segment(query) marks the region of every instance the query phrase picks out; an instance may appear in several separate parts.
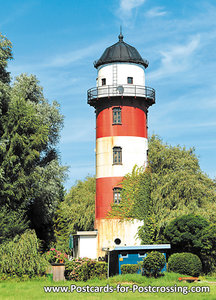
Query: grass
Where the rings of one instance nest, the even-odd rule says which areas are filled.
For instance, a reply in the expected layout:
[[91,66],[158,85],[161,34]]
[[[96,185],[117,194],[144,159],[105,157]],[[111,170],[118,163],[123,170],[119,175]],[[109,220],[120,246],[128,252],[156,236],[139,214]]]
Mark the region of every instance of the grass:
[[[100,280],[96,279],[85,282],[74,282],[70,281],[64,282],[52,282],[47,279],[37,279],[19,282],[13,280],[7,281],[2,281],[0,284],[0,299],[20,300],[31,299],[98,299],[119,299],[117,300],[126,299],[178,299],[203,299],[201,300],[209,299],[216,300],[216,285],[212,282],[216,281],[215,277],[208,278],[202,277],[202,282],[192,283],[179,283],[177,278],[183,275],[172,273],[165,273],[165,276],[156,279],[134,274],[118,275],[108,279]],[[47,293],[44,292],[44,286],[66,286],[70,287],[71,284],[75,284],[78,286],[85,287],[86,285],[93,286],[105,286],[107,285],[115,287],[119,284],[122,286],[131,286],[136,283],[140,286],[173,286],[177,285],[182,287],[185,286],[189,287],[194,286],[210,286],[210,293],[191,293],[184,295],[181,293],[138,293],[137,291],[134,293],[130,291],[127,293],[119,293],[115,292],[111,293],[79,293],[75,292],[71,293],[53,293],[55,292]]]

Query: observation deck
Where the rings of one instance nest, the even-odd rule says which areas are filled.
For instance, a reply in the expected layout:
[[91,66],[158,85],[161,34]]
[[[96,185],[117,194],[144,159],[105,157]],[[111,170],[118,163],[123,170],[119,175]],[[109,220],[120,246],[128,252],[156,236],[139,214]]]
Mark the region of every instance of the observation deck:
[[144,86],[134,85],[107,85],[105,86],[95,87],[88,90],[87,93],[87,103],[92,106],[95,107],[100,99],[106,98],[121,97],[121,98],[126,97],[132,97],[142,99],[146,101],[148,105],[149,106],[150,106],[155,103],[155,90],[152,88]]

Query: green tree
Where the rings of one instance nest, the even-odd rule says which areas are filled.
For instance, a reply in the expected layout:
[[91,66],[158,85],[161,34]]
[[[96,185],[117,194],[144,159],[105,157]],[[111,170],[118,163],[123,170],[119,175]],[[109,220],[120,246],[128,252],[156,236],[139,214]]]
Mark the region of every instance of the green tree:
[[209,226],[209,222],[204,218],[200,216],[196,216],[191,214],[187,215],[184,215],[173,220],[167,225],[164,231],[165,238],[171,243],[172,247],[171,252],[191,252],[197,254],[199,254],[202,247],[202,241],[201,243],[202,234],[203,230]]
[[[9,86],[10,80],[10,74],[7,70],[8,59],[9,60],[13,59],[12,52],[12,45],[10,41],[4,36],[0,33],[0,137],[2,136],[3,132],[3,127],[2,129],[3,123],[3,118],[8,109],[8,105],[10,97],[10,84]],[[1,143],[3,142],[1,139]]]
[[66,196],[64,201],[59,204],[56,220],[56,235],[58,248],[62,250],[68,250],[69,236],[70,234],[74,234],[78,230],[94,230],[95,198],[96,186],[94,177],[86,177],[85,181],[78,181],[70,190]]
[[186,150],[185,147],[175,146],[174,147],[163,143],[161,139],[157,136],[153,135],[149,140],[149,163],[152,173],[151,180],[151,196],[155,219],[157,226],[157,237],[158,239],[164,228],[172,219],[185,214],[196,214],[202,216],[211,222],[216,222],[216,183],[201,171],[198,159],[195,154],[193,148]]
[[0,81],[3,83],[10,83],[10,74],[7,70],[6,71],[7,67],[8,60],[10,60],[13,58],[12,53],[12,44],[5,36],[0,33]]
[[6,70],[8,59],[12,59],[11,48],[11,44],[6,38],[0,35],[0,114],[1,118],[0,129],[0,204],[2,209],[0,213],[1,221],[4,225],[1,229],[1,242],[11,239],[18,233],[22,233],[28,227],[35,229],[39,238],[43,239],[47,243],[54,237],[53,226],[53,220],[58,203],[63,200],[64,195],[63,184],[66,168],[59,165],[59,157],[56,147],[59,137],[60,131],[63,125],[63,116],[59,113],[59,104],[55,101],[51,104],[44,98],[42,88],[35,76],[23,74],[16,78],[12,86],[10,83],[10,78],[9,74]]
[[201,243],[200,252],[200,257],[202,261],[204,270],[206,273],[211,272],[215,272],[216,270],[216,225],[214,224],[210,224],[209,226],[203,229],[201,238],[200,243]]
[[179,216],[186,214],[196,214],[201,215],[211,222],[216,222],[216,186],[215,182],[202,172],[200,168],[198,159],[195,154],[193,149],[186,150],[185,147],[175,146],[175,147],[164,144],[158,136],[153,135],[149,140],[149,163],[148,172],[144,172],[134,169],[131,173],[126,175],[122,183],[122,199],[119,206],[114,204],[112,208],[111,216],[120,216],[123,218],[135,218],[144,220],[144,226],[139,229],[139,235],[144,243],[159,242],[164,239],[163,235],[163,231],[165,227],[170,221]]

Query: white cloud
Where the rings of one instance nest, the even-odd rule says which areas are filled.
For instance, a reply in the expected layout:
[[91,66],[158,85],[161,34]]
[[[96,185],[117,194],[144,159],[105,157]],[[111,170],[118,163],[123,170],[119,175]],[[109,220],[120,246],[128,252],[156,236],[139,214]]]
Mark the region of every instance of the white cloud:
[[165,51],[161,51],[160,53],[162,57],[161,62],[161,64],[158,70],[151,72],[148,77],[151,79],[158,79],[162,77],[164,78],[173,74],[184,71],[188,68],[189,64],[189,58],[190,60],[195,51],[198,47],[200,43],[200,37],[201,36],[197,35],[191,39],[191,41],[184,45],[180,45],[172,46],[170,50]]
[[100,49],[100,44],[94,44],[87,47],[76,50],[66,53],[59,55],[58,55],[50,60],[46,66],[47,67],[62,67],[68,65],[72,63],[80,60],[86,57],[90,56],[98,50],[99,47]]
[[127,15],[131,14],[132,10],[137,7],[141,6],[145,1],[146,0],[121,0],[120,3],[120,9],[123,14],[129,14]]
[[[146,0],[120,0],[120,3],[119,8],[117,11],[117,17],[121,20],[122,24],[126,27],[133,27],[134,22],[135,22],[137,10],[136,9],[142,5],[143,5]],[[135,13],[134,11],[135,9]]]
[[20,73],[24,70],[31,73],[33,70],[34,74],[36,71],[45,69],[46,70],[49,68],[60,68],[68,66],[74,63],[82,60],[86,58],[91,56],[95,56],[95,54],[101,51],[102,52],[105,47],[107,41],[103,40],[102,41],[88,46],[67,52],[62,52],[61,54],[53,55],[52,54],[44,59],[37,62],[27,63],[22,63],[21,65],[17,64],[14,64],[14,61],[10,62],[9,61],[10,70],[11,72],[15,74],[15,75]]
[[151,17],[156,17],[163,16],[167,14],[167,11],[163,10],[163,7],[155,7],[153,8],[148,11],[147,10],[146,16]]

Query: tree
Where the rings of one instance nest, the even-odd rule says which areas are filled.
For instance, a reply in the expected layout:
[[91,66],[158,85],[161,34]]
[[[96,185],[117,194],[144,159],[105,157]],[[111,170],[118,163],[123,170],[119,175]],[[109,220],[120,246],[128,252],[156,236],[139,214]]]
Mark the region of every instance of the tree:
[[9,86],[10,80],[10,74],[7,70],[6,71],[7,67],[8,60],[11,60],[13,58],[12,53],[12,45],[10,41],[4,36],[0,33],[0,136],[1,138],[3,132],[2,125],[3,118],[8,109],[8,105],[10,97],[10,84]]
[[216,222],[216,183],[201,171],[198,159],[195,154],[193,148],[186,150],[185,147],[175,146],[174,147],[163,143],[161,139],[157,136],[153,135],[149,140],[149,163],[152,173],[151,192],[151,196],[155,219],[157,226],[157,239],[161,234],[165,226],[173,219],[178,216],[186,214],[197,214],[202,216],[211,222]]
[[164,239],[163,235],[163,231],[166,225],[172,220],[178,216],[186,214],[197,214],[201,215],[211,222],[216,222],[216,186],[215,182],[202,172],[200,168],[198,159],[195,154],[193,149],[186,150],[185,147],[176,146],[175,147],[164,144],[158,136],[153,135],[149,140],[149,163],[148,172],[144,172],[139,174],[133,171],[125,176],[123,183],[121,204],[119,206],[113,205],[111,216],[117,216],[122,215],[122,217],[140,218],[141,214],[144,221],[144,228],[140,228],[139,235],[144,243],[149,242],[159,242]]
[[211,272],[215,272],[216,270],[216,224],[210,224],[209,226],[203,229],[201,239],[200,257],[202,261],[204,270],[206,273]]
[[4,36],[0,33],[0,82],[5,83],[10,83],[10,73],[6,70],[7,66],[7,62],[13,58],[12,53],[12,45],[10,41]]
[[1,242],[11,239],[18,233],[22,233],[28,227],[35,229],[39,238],[45,241],[45,244],[49,243],[54,237],[53,226],[53,221],[58,203],[63,200],[64,195],[63,184],[66,168],[59,165],[59,157],[56,147],[59,137],[60,131],[63,125],[63,116],[59,113],[59,104],[55,101],[51,104],[44,98],[42,88],[35,76],[23,74],[16,78],[12,86],[10,80],[9,74],[6,70],[7,64],[7,60],[12,58],[11,49],[11,43],[4,37],[0,35],[0,91],[1,111],[0,136],[1,140],[0,149],[0,203],[2,210],[0,214],[1,218],[1,223],[5,225],[1,232]]
[[191,252],[197,254],[199,254],[202,247],[202,243],[201,241],[203,230],[209,226],[209,222],[204,218],[200,216],[196,216],[191,214],[187,215],[184,215],[173,220],[167,225],[164,231],[165,238],[171,243],[172,247],[171,252]]
[[56,236],[58,248],[62,250],[68,250],[69,236],[70,234],[74,234],[78,230],[94,230],[95,198],[96,186],[94,177],[86,177],[85,181],[78,181],[70,190],[66,196],[63,202],[60,203],[58,208],[56,220],[55,222],[56,226]]

